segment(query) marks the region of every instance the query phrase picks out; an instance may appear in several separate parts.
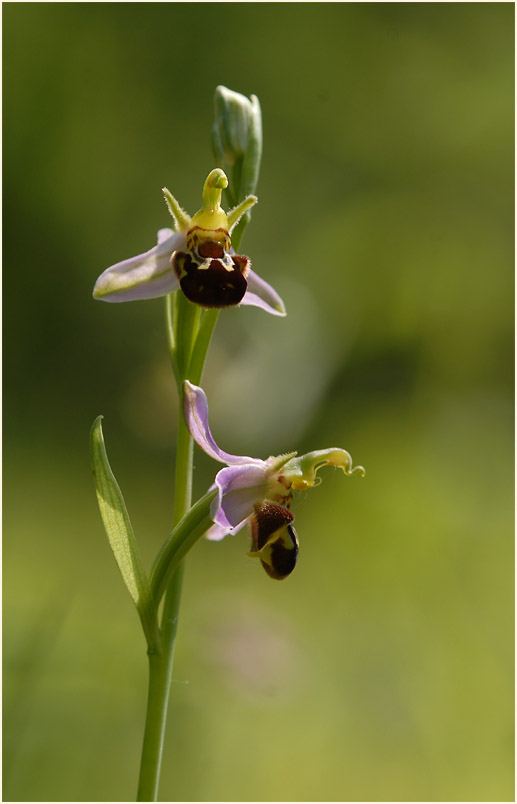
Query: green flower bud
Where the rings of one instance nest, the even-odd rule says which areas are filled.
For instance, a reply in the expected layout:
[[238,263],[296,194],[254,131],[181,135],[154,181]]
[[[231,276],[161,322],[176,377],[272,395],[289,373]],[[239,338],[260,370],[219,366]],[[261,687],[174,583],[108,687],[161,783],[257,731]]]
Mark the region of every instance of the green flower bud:
[[247,196],[255,193],[258,180],[262,149],[262,130],[260,105],[257,97],[253,95],[248,98],[223,86],[217,86],[215,93],[215,120],[212,131],[212,143],[218,166],[224,169],[233,168],[232,185],[235,189],[235,197],[231,199],[231,203],[237,203]]

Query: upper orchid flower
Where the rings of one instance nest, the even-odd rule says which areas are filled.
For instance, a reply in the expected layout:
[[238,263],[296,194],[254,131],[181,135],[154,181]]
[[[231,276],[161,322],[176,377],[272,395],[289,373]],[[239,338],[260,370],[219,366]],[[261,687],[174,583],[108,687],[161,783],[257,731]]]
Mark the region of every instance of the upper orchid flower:
[[93,291],[94,298],[110,302],[121,302],[154,298],[167,295],[180,287],[189,300],[206,308],[221,308],[240,304],[260,307],[273,315],[285,315],[285,307],[281,298],[272,287],[251,270],[249,257],[236,255],[231,248],[231,234],[243,214],[257,202],[256,196],[250,195],[226,215],[220,204],[222,190],[228,186],[228,180],[222,169],[215,169],[209,175],[204,186],[202,207],[191,219],[167,189],[163,190],[169,210],[175,222],[176,230],[162,228],[158,233],[158,244],[149,251],[109,267],[98,278]]
[[186,381],[184,385],[184,415],[187,426],[193,438],[209,456],[228,465],[217,473],[213,487],[219,491],[213,502],[211,514],[214,524],[206,534],[209,539],[222,539],[227,533],[234,533],[249,522],[252,539],[250,557],[258,557],[267,573],[273,578],[283,579],[293,571],[298,557],[298,539],[292,523],[295,518],[289,509],[293,490],[303,490],[313,487],[318,479],[316,473],[321,466],[328,465],[339,467],[349,476],[356,471],[365,474],[362,466],[352,467],[352,459],[348,452],[339,448],[316,451],[297,458],[295,452],[262,460],[244,456],[231,455],[220,449],[212,436],[208,422],[208,406],[206,396],[202,389]]

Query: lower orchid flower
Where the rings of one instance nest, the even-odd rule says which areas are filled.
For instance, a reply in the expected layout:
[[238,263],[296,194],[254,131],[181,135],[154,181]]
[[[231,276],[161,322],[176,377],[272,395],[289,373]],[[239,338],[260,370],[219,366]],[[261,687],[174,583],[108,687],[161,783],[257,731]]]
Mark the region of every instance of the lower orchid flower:
[[260,307],[273,315],[285,315],[285,306],[277,291],[251,270],[249,257],[235,254],[231,246],[231,234],[244,213],[257,202],[256,196],[250,195],[226,215],[220,204],[222,190],[228,186],[228,180],[222,169],[215,169],[209,175],[204,186],[202,208],[191,219],[167,189],[163,189],[169,211],[175,222],[176,229],[159,229],[157,246],[148,251],[109,267],[97,279],[93,293],[95,299],[111,302],[122,302],[155,298],[166,295],[181,288],[188,300],[205,308],[222,308],[240,304]]
[[193,438],[206,454],[227,466],[217,473],[213,486],[218,492],[212,503],[211,515],[214,523],[206,534],[207,538],[218,540],[230,533],[235,533],[248,523],[251,531],[251,552],[247,555],[259,558],[266,572],[275,579],[283,579],[293,571],[298,558],[298,538],[293,525],[294,517],[289,509],[293,490],[305,490],[318,484],[317,470],[325,465],[340,467],[347,476],[359,471],[364,476],[363,466],[352,467],[352,458],[345,449],[335,448],[316,451],[298,457],[296,452],[270,457],[265,460],[226,453],[216,443],[209,428],[207,398],[202,389],[186,381],[184,385],[184,415],[187,426]]

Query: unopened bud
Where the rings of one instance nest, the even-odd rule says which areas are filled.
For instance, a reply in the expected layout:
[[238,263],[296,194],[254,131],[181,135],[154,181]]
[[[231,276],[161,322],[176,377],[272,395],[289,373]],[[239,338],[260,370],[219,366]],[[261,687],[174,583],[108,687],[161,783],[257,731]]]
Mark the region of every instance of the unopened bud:
[[[234,167],[234,179],[233,184],[235,191],[234,204],[248,195],[254,194],[258,180],[262,148],[262,132],[260,104],[257,97],[253,95],[249,98],[222,86],[217,86],[215,93],[215,120],[212,131],[212,144],[218,165],[223,168]],[[235,186],[237,175],[239,179],[238,186]]]

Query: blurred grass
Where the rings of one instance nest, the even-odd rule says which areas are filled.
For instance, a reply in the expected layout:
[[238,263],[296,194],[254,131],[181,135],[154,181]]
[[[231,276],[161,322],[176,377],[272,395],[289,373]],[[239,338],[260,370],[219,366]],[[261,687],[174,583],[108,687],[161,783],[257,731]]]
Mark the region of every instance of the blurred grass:
[[[88,466],[88,432],[95,415],[104,412],[106,444],[148,564],[170,527],[176,403],[166,354],[161,301],[115,306],[92,303],[91,286],[103,267],[153,245],[155,230],[168,223],[159,188],[167,184],[191,213],[198,208],[201,185],[212,164],[209,142],[212,94],[218,82],[261,98],[266,142],[259,203],[244,243],[256,269],[282,291],[290,313],[285,321],[271,320],[258,310],[230,310],[221,317],[205,375],[214,433],[226,450],[258,455],[341,444],[368,468],[366,480],[327,471],[322,487],[297,498],[295,510],[301,546],[299,567],[286,583],[274,584],[246,557],[246,537],[198,545],[188,561],[162,788],[166,800],[513,800],[513,433],[514,9],[508,4],[298,4],[263,4],[9,4],[4,7],[4,563],[4,799],[9,800],[126,800],[134,797],[144,711],[146,665],[140,629],[103,534]],[[214,464],[197,453],[196,490],[201,493],[212,479]]]

